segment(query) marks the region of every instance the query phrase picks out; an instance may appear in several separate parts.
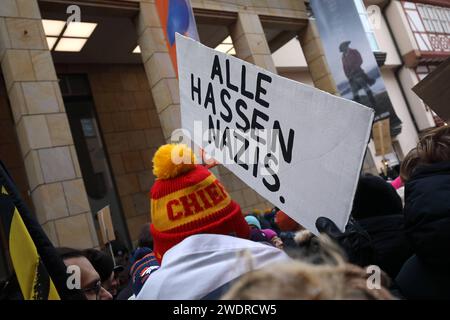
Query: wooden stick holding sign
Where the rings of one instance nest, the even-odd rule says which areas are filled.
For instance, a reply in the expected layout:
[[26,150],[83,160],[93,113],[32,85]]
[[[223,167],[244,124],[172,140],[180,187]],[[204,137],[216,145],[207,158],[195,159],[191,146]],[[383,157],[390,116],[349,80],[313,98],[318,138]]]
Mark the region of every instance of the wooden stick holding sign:
[[102,209],[97,212],[97,216],[101,233],[101,235],[102,241],[105,246],[108,246],[114,263],[114,268],[116,265],[114,254],[112,248],[111,241],[115,240],[115,236],[114,229],[112,222],[109,205]]

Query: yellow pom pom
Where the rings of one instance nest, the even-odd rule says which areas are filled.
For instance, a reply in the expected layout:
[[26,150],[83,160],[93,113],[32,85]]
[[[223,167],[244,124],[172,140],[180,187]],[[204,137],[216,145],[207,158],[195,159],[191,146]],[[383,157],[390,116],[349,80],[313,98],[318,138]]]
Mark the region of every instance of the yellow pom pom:
[[195,155],[192,151],[187,145],[183,144],[167,144],[160,147],[155,154],[153,158],[153,172],[155,176],[159,179],[169,179],[174,178],[182,174],[194,169],[196,161]]

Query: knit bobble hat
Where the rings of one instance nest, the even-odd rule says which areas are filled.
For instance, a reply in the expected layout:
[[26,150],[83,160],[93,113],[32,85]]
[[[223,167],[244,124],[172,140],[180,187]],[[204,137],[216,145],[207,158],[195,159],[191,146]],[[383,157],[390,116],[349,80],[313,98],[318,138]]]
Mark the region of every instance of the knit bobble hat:
[[245,219],[249,226],[253,225],[254,226],[261,230],[261,225],[259,221],[256,217],[251,215],[247,215],[245,218]]
[[262,230],[261,230],[265,235],[268,240],[270,241],[276,236],[278,236],[276,232],[270,229],[264,229]]
[[197,234],[219,234],[230,235],[248,239],[250,230],[241,212],[240,206],[232,200],[219,180],[203,166],[195,163],[196,159],[191,149],[182,144],[168,144],[160,147],[155,154],[153,160],[153,172],[157,178],[150,191],[151,203],[151,231],[154,243],[154,254],[160,262],[165,252],[189,236]]

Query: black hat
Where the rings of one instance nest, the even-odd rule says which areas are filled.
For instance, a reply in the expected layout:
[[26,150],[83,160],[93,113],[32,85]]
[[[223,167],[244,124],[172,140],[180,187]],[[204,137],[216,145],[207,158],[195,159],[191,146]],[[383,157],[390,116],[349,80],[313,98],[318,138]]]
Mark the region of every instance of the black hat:
[[341,43],[339,47],[340,52],[344,52],[348,47],[351,42],[352,41],[345,41]]
[[400,197],[393,186],[380,177],[374,176],[365,176],[360,178],[353,203],[352,216],[357,220],[372,217],[397,214],[402,214],[402,202]]
[[84,252],[84,256],[90,261],[94,268],[98,273],[102,282],[103,282],[109,279],[114,270],[114,262],[112,258],[109,254],[103,252],[95,249],[85,249]]

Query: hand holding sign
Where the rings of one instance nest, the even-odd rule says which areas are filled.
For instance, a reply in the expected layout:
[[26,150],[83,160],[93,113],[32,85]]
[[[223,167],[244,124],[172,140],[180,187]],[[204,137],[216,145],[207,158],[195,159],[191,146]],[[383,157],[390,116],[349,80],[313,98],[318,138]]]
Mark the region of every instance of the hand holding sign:
[[215,160],[211,157],[207,155],[204,149],[200,149],[200,151],[201,159],[207,169],[210,169],[220,164],[220,163]]
[[246,62],[208,48],[194,41],[177,34],[177,48],[182,126],[188,138],[235,174],[249,186],[305,227],[316,233],[315,220],[321,216],[329,218],[343,231],[349,217],[354,194],[371,129],[373,110],[351,101],[336,97],[306,85],[283,78]]

